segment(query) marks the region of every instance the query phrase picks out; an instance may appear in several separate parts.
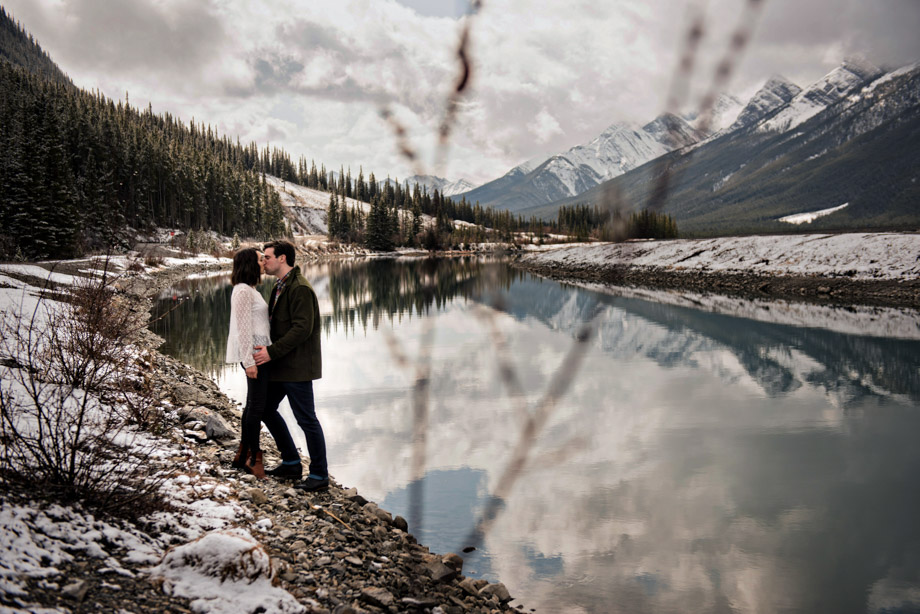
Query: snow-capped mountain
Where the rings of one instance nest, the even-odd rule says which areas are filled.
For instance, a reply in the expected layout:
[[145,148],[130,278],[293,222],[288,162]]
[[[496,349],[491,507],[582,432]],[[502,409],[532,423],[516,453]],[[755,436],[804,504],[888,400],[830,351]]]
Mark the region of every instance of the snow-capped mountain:
[[[708,128],[705,132],[709,135],[722,131],[734,122],[744,107],[744,103],[736,97],[730,94],[723,93],[717,99],[710,113],[708,124]],[[682,114],[682,118],[692,125],[695,129],[702,132],[702,124],[703,118],[698,111]]]
[[429,191],[438,190],[444,196],[453,196],[467,192],[477,187],[477,186],[462,178],[458,180],[454,181],[431,175],[413,175],[406,180],[411,188],[416,183],[423,187],[427,187]]
[[786,131],[796,127],[847,96],[860,90],[868,83],[885,73],[879,68],[865,61],[849,59],[840,66],[806,89],[801,91],[778,112],[768,120],[760,124],[758,130],[768,132]]
[[[916,229],[920,223],[917,174],[920,157],[920,63],[886,73],[868,63],[849,60],[803,90],[781,78],[773,77],[750,101],[731,128],[682,150],[669,159],[670,183],[664,211],[673,216],[682,232],[714,233],[788,230],[782,220],[791,215],[810,218],[810,229],[881,228]],[[573,198],[518,211],[520,215],[551,219],[562,205],[599,201],[609,189],[615,189],[622,199],[637,209],[648,203],[659,166],[653,163],[641,166]]]
[[531,170],[527,162],[514,168],[502,177],[465,194],[467,200],[494,207],[514,211],[527,207],[577,195],[603,182],[673,150],[697,141],[703,136],[679,116],[665,114],[643,126],[629,122],[615,122],[592,141],[574,147],[563,153],[553,155]]
[[725,132],[730,132],[754,125],[788,103],[802,91],[800,87],[780,75],[773,75],[766,83],[750,100],[739,113],[734,121]]

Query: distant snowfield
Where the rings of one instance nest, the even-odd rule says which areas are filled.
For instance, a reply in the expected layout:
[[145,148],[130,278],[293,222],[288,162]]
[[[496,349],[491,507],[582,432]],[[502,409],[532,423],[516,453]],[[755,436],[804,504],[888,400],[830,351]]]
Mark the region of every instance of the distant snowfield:
[[700,271],[731,274],[748,273],[782,276],[811,276],[846,277],[856,280],[907,280],[920,278],[920,234],[900,233],[851,233],[767,236],[728,237],[698,240],[674,240],[580,245],[524,255],[521,262],[537,265],[560,265],[574,269],[603,266],[627,265],[674,271]]
[[779,218],[779,221],[793,224],[812,223],[815,219],[826,216],[843,209],[847,207],[850,203],[844,203],[844,204],[834,207],[817,211],[790,215]]

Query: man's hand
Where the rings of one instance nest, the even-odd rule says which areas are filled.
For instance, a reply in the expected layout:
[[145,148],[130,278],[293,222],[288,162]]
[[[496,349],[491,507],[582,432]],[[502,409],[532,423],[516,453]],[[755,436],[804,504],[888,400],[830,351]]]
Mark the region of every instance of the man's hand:
[[253,355],[256,365],[261,365],[269,362],[271,358],[265,346],[256,346],[253,348],[257,351]]
[[245,368],[245,372],[247,377],[255,380],[258,376],[258,370],[257,366],[253,365],[253,366]]

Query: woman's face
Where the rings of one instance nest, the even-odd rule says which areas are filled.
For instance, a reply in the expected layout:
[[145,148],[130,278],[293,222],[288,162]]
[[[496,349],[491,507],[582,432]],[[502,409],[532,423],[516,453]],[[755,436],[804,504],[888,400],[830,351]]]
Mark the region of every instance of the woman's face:
[[264,256],[262,252],[258,252],[258,259],[260,271],[260,274],[265,274]]

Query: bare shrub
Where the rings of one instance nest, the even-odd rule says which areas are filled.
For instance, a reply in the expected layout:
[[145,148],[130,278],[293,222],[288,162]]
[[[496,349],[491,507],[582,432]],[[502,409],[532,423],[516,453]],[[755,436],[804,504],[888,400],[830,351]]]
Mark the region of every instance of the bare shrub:
[[138,355],[131,341],[138,328],[137,319],[115,295],[105,275],[77,283],[71,290],[68,303],[54,301],[43,293],[30,313],[7,311],[0,322],[0,353],[3,357],[0,387],[0,465],[3,481],[44,485],[48,494],[67,500],[81,500],[105,512],[158,508],[157,493],[161,480],[148,478],[148,464],[157,443],[140,428],[161,425],[160,411],[151,404],[151,388],[138,370]]

